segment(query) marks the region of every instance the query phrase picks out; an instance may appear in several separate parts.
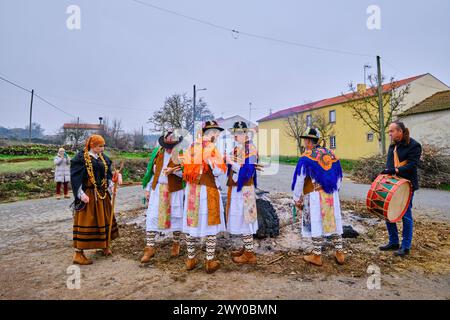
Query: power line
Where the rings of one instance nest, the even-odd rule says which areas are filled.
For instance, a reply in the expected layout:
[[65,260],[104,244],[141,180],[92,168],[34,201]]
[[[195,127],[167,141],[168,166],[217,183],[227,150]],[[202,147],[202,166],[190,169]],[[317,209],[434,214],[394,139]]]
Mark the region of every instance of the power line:
[[[387,64],[392,68],[404,76],[408,77],[408,75],[407,74],[403,72],[391,63],[384,58],[381,58],[381,60]],[[418,82],[416,84],[426,87],[434,89],[441,91],[444,89],[440,88],[439,88],[422,83]]]
[[65,111],[59,107],[55,105],[39,95],[35,93],[34,95],[41,100],[54,108],[74,118],[76,118],[78,117]]
[[14,82],[7,79],[1,76],[0,75],[0,79],[6,82],[23,90],[29,93],[31,93],[31,90],[29,90],[15,83]]
[[129,0],[131,1],[147,7],[148,7],[170,14],[184,18],[198,23],[212,27],[218,29],[227,31],[232,33],[235,39],[240,35],[242,35],[268,41],[274,42],[306,48],[328,52],[351,55],[356,56],[375,57],[375,55],[371,54],[354,52],[330,48],[320,47],[293,41],[280,39],[263,35],[242,31],[231,28],[208,21],[184,14],[168,9],[146,2],[139,0]]
[[63,100],[84,104],[97,106],[104,107],[103,110],[113,108],[117,109],[130,110],[146,112],[150,112],[149,111],[148,109],[140,108],[128,107],[118,106],[103,104],[96,102],[89,101],[85,100],[81,100],[72,98],[57,96],[46,94],[46,96],[54,98],[59,100]]
[[[37,92],[33,92],[34,97],[35,96],[47,104],[60,111],[74,118],[78,118],[75,116],[65,111],[61,108],[50,102],[36,93]],[[8,83],[25,91],[29,93],[32,93],[32,90],[27,89],[10,80],[9,80],[4,77],[0,76],[0,80],[2,80]]]

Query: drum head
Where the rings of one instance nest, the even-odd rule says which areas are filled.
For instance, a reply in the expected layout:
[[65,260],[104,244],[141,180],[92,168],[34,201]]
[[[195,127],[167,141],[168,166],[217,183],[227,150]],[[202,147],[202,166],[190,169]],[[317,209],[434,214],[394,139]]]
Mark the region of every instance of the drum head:
[[401,183],[398,187],[392,197],[391,201],[390,201],[388,210],[387,217],[389,221],[394,222],[400,219],[402,215],[405,211],[407,206],[411,191],[410,183]]

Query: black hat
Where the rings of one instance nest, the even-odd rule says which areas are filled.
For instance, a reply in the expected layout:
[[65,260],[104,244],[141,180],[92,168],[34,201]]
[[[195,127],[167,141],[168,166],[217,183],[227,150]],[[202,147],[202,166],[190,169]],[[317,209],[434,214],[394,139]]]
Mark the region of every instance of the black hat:
[[159,137],[158,141],[161,146],[166,149],[171,149],[173,148],[183,140],[183,138],[181,135],[177,140],[173,140],[173,133],[174,132],[170,131],[166,133],[166,134]]
[[233,128],[229,128],[228,130],[232,133],[234,133],[241,132],[246,133],[250,130],[252,129],[248,128],[246,122],[242,121],[238,121],[234,123]]
[[311,128],[308,127],[302,136],[300,136],[300,138],[305,139],[316,139],[316,140],[320,139],[320,134],[318,130],[317,129]]
[[202,129],[203,134],[206,130],[211,129],[216,129],[220,131],[221,131],[225,130],[219,126],[217,122],[218,121],[213,120],[210,120],[206,121]]

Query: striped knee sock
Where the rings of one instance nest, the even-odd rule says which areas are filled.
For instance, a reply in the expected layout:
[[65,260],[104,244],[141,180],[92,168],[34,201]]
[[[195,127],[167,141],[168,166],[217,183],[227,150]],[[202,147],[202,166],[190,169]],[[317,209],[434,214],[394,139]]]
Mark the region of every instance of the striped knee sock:
[[214,235],[208,235],[206,239],[206,259],[208,260],[212,260],[214,259],[216,243],[216,236]]
[[253,243],[253,235],[243,235],[242,238],[244,245],[246,251],[253,252],[254,248]]
[[314,237],[312,238],[313,248],[312,253],[316,255],[321,255],[322,251],[322,237]]
[[157,232],[153,231],[147,231],[146,234],[146,245],[150,247],[154,247],[156,242],[156,238]]
[[337,234],[333,234],[331,237],[331,239],[336,251],[341,252],[343,252],[343,239],[341,235]]
[[188,258],[191,259],[195,258],[196,254],[195,251],[196,242],[196,238],[193,237],[189,235],[186,235],[186,240],[187,248]]

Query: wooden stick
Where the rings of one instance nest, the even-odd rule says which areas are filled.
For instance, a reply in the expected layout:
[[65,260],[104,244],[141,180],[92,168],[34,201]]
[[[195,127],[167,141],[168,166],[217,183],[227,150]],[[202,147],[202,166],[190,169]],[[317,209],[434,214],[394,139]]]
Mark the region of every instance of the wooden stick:
[[269,265],[280,260],[286,256],[283,255],[267,263],[267,265]]

